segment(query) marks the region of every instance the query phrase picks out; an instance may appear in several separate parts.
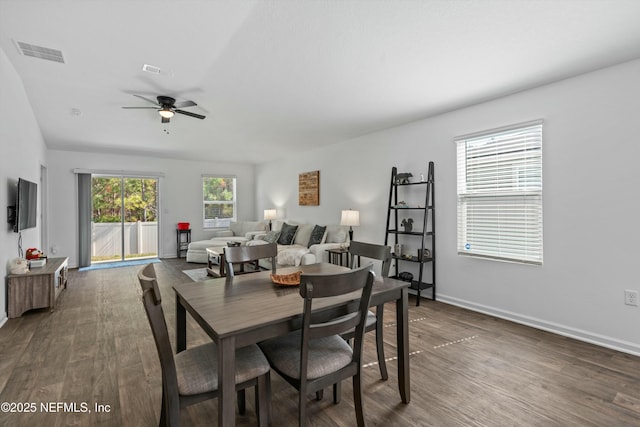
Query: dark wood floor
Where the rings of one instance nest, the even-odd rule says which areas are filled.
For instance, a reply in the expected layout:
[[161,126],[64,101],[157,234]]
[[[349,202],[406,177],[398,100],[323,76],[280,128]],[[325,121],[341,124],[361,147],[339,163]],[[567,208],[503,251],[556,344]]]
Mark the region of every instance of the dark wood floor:
[[[412,399],[410,405],[401,404],[397,390],[394,314],[391,305],[385,312],[387,326],[385,338],[390,378],[386,382],[380,380],[375,357],[373,334],[368,334],[365,352],[365,409],[369,426],[640,426],[640,358],[588,344],[436,302],[425,301],[420,307],[410,307],[410,334]],[[62,293],[56,312],[34,311],[7,322],[0,330],[0,402],[14,402],[13,409],[25,404],[36,403],[36,412],[30,413],[0,413],[0,426],[154,426],[158,424],[161,390],[159,363],[148,323],[142,307],[136,274],[141,266],[83,272],[71,271],[67,290]],[[351,426],[355,423],[350,383],[344,382],[341,404],[333,405],[330,398],[309,403],[310,426]],[[202,267],[173,259],[156,264],[168,326],[174,343],[175,300],[170,285],[191,280],[180,270]],[[273,374],[273,419],[276,426],[296,425],[296,392]],[[215,425],[218,416],[215,399],[183,410],[183,425]],[[189,346],[209,340],[193,321],[188,321]],[[249,401],[247,415],[238,417],[238,425],[251,426],[256,424],[253,402]],[[69,412],[74,407],[56,407],[57,401],[76,405],[77,412]],[[108,405],[104,412],[95,412],[95,404]],[[41,402],[58,411],[42,412]]]

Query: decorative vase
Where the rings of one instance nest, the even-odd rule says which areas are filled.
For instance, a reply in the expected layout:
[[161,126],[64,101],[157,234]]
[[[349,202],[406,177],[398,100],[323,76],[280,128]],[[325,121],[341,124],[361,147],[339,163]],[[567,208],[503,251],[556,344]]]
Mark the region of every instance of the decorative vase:
[[396,257],[401,257],[402,255],[402,244],[395,244],[394,249],[394,253]]

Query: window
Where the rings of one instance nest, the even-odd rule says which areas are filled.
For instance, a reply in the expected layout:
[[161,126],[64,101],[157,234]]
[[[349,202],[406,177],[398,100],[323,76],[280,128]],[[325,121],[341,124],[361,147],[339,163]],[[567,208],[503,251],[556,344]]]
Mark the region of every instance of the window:
[[541,265],[543,259],[542,218],[542,121],[538,121],[456,138],[457,151],[458,235],[457,254]]
[[203,176],[203,224],[204,228],[228,227],[231,221],[237,220],[236,199],[236,178],[232,176]]

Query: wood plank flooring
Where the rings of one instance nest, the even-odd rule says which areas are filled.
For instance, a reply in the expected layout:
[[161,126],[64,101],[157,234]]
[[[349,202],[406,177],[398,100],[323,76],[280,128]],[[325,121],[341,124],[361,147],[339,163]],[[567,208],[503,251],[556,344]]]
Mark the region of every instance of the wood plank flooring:
[[[424,300],[420,307],[410,306],[411,404],[401,404],[397,390],[394,309],[389,305],[385,311],[385,348],[388,359],[389,381],[381,381],[376,363],[374,334],[366,334],[364,381],[366,417],[370,426],[640,426],[640,358],[440,303]],[[161,394],[160,368],[152,336],[140,299],[141,294],[136,275],[141,265],[85,272],[70,271],[68,288],[61,294],[56,312],[37,310],[8,321],[0,330],[0,402],[11,402],[16,405],[36,403],[36,410],[30,413],[0,412],[0,426],[158,426]],[[323,401],[309,401],[309,425],[321,427],[350,426],[355,424],[351,383],[344,382],[341,404],[333,405],[328,389]],[[175,345],[175,299],[171,286],[175,283],[191,281],[181,269],[203,267],[174,258],[155,264],[161,288],[166,320]],[[273,373],[272,380],[274,426],[296,425],[297,404],[295,390]],[[184,426],[217,425],[217,402],[213,400],[184,409],[182,414]],[[200,344],[209,340],[196,323],[188,319],[188,345]],[[256,426],[253,398],[248,398],[247,414],[236,419],[239,426]],[[103,404],[103,412],[96,412],[95,404]]]

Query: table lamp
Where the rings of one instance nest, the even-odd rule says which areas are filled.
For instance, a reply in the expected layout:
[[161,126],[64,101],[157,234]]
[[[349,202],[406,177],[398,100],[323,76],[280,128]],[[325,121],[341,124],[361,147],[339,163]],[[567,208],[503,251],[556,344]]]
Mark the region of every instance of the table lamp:
[[276,209],[268,209],[264,210],[264,220],[269,220],[269,229],[271,232],[272,228],[272,220],[277,218],[276,217],[277,213]]
[[353,230],[352,226],[359,226],[359,211],[350,209],[348,210],[342,210],[341,220],[340,225],[345,226],[349,226],[349,236],[351,242],[353,239]]

